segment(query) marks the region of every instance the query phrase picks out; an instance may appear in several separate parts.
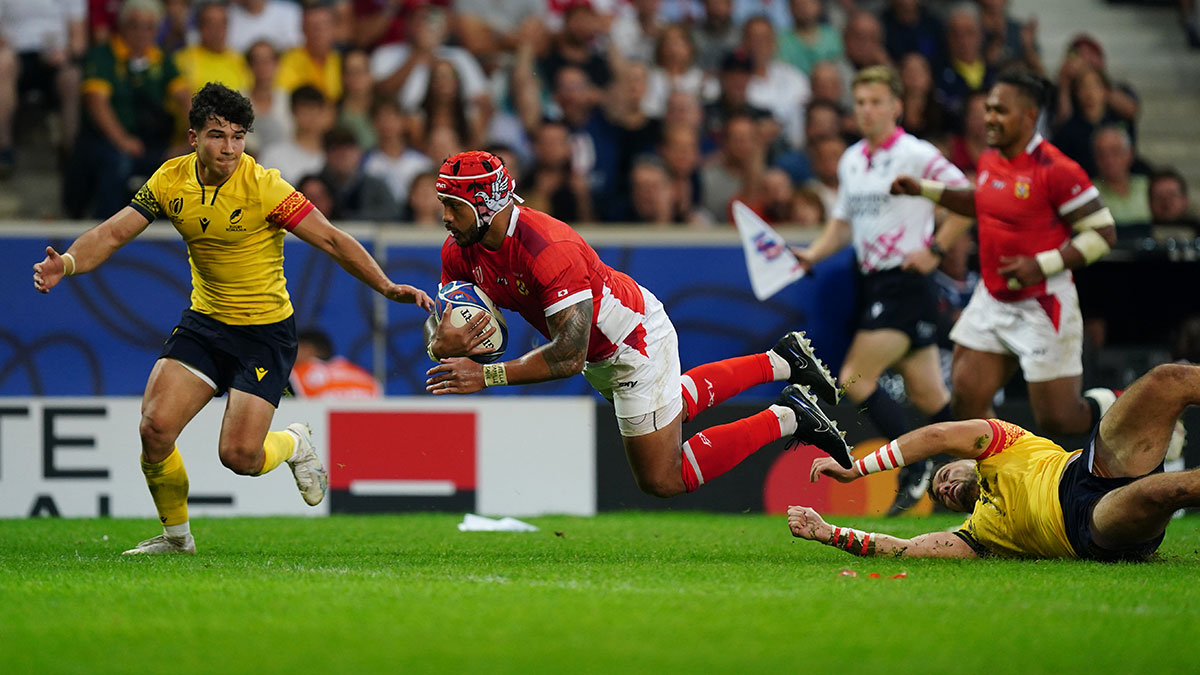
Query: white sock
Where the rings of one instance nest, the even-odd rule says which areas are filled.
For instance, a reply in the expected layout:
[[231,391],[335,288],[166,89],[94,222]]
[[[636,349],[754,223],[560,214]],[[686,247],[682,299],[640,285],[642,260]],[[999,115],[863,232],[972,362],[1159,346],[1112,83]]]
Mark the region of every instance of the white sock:
[[184,523],[176,525],[164,526],[164,533],[168,536],[174,538],[179,538],[185,536],[190,533],[190,529],[189,522],[185,521]]
[[770,361],[773,372],[774,381],[781,381],[788,380],[791,376],[791,368],[788,362],[781,356],[773,351],[766,352]]
[[774,404],[768,407],[776,416],[778,420],[781,432],[781,438],[786,438],[791,436],[797,429],[798,425],[794,411],[788,407]]

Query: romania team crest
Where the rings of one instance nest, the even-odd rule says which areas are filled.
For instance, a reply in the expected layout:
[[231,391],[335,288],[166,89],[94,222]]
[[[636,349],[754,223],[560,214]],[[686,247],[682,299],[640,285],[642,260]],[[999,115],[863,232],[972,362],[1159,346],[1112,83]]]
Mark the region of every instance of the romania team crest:
[[1014,189],[1014,195],[1020,199],[1028,199],[1030,195],[1030,183],[1028,178],[1024,177],[1020,177],[1016,179]]

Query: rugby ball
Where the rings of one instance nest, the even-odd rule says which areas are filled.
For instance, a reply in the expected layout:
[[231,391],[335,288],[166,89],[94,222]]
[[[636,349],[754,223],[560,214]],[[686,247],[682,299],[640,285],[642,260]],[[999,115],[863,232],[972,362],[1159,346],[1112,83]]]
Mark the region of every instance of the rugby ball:
[[508,338],[508,330],[504,319],[499,310],[482,289],[469,282],[455,281],[446,284],[439,288],[435,301],[436,315],[440,321],[447,306],[452,307],[448,320],[456,327],[464,325],[473,319],[477,312],[484,312],[491,317],[485,328],[493,327],[497,330],[482,344],[489,349],[488,353],[471,356],[473,360],[482,363],[491,363],[499,360],[507,344]]

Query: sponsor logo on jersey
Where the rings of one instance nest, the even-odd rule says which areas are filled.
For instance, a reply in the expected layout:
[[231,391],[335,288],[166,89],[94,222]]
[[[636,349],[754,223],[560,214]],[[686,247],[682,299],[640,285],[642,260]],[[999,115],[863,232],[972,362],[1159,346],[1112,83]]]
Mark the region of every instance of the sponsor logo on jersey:
[[1020,199],[1028,199],[1030,195],[1030,179],[1027,177],[1018,177],[1015,182],[1014,189],[1014,195]]
[[518,292],[522,295],[528,295],[529,291],[525,284],[520,278],[515,280],[515,285]]
[[199,220],[202,232],[205,232],[210,223],[209,219],[204,217],[200,217]]

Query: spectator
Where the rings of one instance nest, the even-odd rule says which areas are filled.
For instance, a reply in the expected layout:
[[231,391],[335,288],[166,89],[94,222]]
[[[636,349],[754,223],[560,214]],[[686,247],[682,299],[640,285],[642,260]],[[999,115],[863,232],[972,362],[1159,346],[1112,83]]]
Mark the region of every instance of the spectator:
[[703,0],[704,12],[704,19],[691,27],[691,35],[700,67],[708,73],[720,69],[724,55],[734,50],[740,41],[741,37],[738,27],[732,20],[732,8],[733,0]]
[[627,176],[636,156],[654,154],[660,142],[662,130],[662,119],[649,117],[643,110],[643,103],[646,98],[648,75],[648,68],[644,63],[634,61],[626,63],[618,72],[617,76],[610,85],[605,96],[605,111],[607,119],[620,130],[618,172],[621,176]]
[[[839,161],[846,148],[846,142],[838,135],[827,135],[809,139],[809,153],[812,159],[811,163],[813,178],[804,184],[804,188],[814,193],[820,198],[823,212],[830,213],[836,204],[839,184],[837,169]],[[815,224],[824,225],[825,221],[823,217]]]
[[464,151],[462,141],[456,131],[451,126],[441,126],[430,130],[428,141],[424,152],[431,158],[444,158]]
[[1112,125],[1122,126],[1134,144],[1131,120],[1122,117],[1108,104],[1110,87],[1106,77],[1099,70],[1085,69],[1071,80],[1074,87],[1072,94],[1072,116],[1054,132],[1053,141],[1067,156],[1073,159],[1091,176],[1096,175],[1097,167],[1093,151],[1092,138],[1100,127]]
[[776,48],[775,32],[769,21],[761,17],[748,20],[743,29],[743,46],[749,55],[754,69],[746,91],[747,102],[770,111],[781,128],[782,136],[791,148],[802,148],[804,143],[804,107],[811,98],[811,90],[807,76],[798,69],[775,58]]
[[768,20],[773,30],[782,31],[792,26],[792,19],[789,9],[789,0],[734,0],[732,10],[733,21],[739,25],[743,25],[750,20],[757,17],[761,17]]
[[91,48],[84,60],[83,103],[83,123],[67,173],[63,193],[66,213],[73,218],[80,218],[90,212],[93,217],[106,218],[128,204],[137,186],[157,169],[171,140],[176,122],[167,104],[170,99],[179,110],[187,111],[189,104],[187,84],[178,74],[173,62],[154,46],[154,36],[163,16],[161,4],[154,0],[126,0],[121,8],[118,20],[119,33],[108,43]]
[[13,139],[13,124],[20,97],[30,92],[36,92],[60,110],[62,125],[62,147],[64,151],[73,146],[79,126],[81,70],[76,64],[87,48],[83,3],[61,0],[40,2],[0,0],[0,178],[7,177],[14,168]]
[[290,93],[305,85],[317,88],[328,101],[340,100],[343,88],[341,55],[334,49],[336,38],[336,19],[333,7],[325,4],[311,4],[303,10],[302,20],[303,44],[287,51],[282,56],[277,74],[277,85]]
[[628,4],[622,4],[618,9],[609,29],[610,49],[614,49],[620,59],[650,64],[654,61],[655,46],[661,39],[662,26],[658,17],[659,0],[629,0]]
[[404,117],[397,102],[393,99],[377,99],[373,106],[371,118],[378,143],[365,157],[363,169],[367,174],[383,181],[388,187],[396,204],[407,204],[409,197],[408,189],[416,175],[433,168],[430,158],[408,145]]
[[450,10],[452,0],[352,0],[353,44],[372,53],[409,41],[412,34],[412,28],[409,22],[414,14],[426,7],[433,7],[444,13]]
[[541,19],[546,5],[545,0],[455,0],[453,5],[459,42],[487,67],[488,62],[495,62],[503,53],[515,51],[521,40],[532,40],[535,51],[543,50],[549,35]]
[[1200,227],[1200,221],[1190,211],[1186,183],[1181,175],[1173,169],[1166,168],[1151,174],[1148,198],[1152,225],[1181,225],[1193,228]]
[[920,138],[938,137],[947,132],[946,123],[947,111],[934,87],[930,65],[926,58],[919,52],[910,52],[900,59],[900,74],[904,89],[902,126],[911,134]]
[[849,110],[852,106],[851,85],[858,71],[869,66],[890,64],[890,58],[885,47],[883,27],[878,18],[870,12],[857,9],[848,15],[843,32],[843,43],[845,58],[838,61],[841,73],[843,97],[840,102],[842,108]]
[[769,122],[774,128],[772,136],[777,133],[778,126],[774,123],[770,111],[752,104],[747,97],[749,85],[753,71],[753,65],[747,52],[741,48],[727,54],[722,61],[719,76],[720,92],[716,100],[704,106],[703,132],[705,141],[716,147],[729,119],[736,115],[748,116],[758,125],[766,126]]
[[677,90],[671,92],[667,99],[663,118],[674,125],[686,126],[699,132],[703,127],[703,109],[702,104],[698,96],[683,90]]
[[822,197],[814,190],[807,188],[802,188],[795,191],[793,195],[791,217],[790,224],[800,227],[817,230],[827,221],[827,209]]
[[769,223],[774,225],[791,223],[794,216],[794,199],[795,189],[790,175],[781,168],[769,168],[764,173],[762,179],[762,188],[759,201],[753,205],[755,211]]
[[326,162],[322,144],[324,135],[331,127],[333,122],[333,109],[319,89],[305,84],[291,93],[290,108],[292,116],[293,136],[289,139],[264,147],[259,162],[263,167],[279,169],[282,178],[290,183],[308,174],[319,172]]
[[162,0],[164,11],[164,17],[157,31],[155,42],[165,54],[171,55],[185,47],[188,43],[191,15],[190,0]]
[[703,209],[700,173],[700,148],[698,128],[671,119],[670,123],[664,131],[659,151],[663,161],[663,166],[668,175],[672,222],[695,224],[712,223],[712,215]]
[[569,128],[561,121],[548,120],[534,131],[533,146],[533,164],[523,185],[522,193],[530,207],[548,213],[552,216],[566,222],[586,222],[594,220],[590,191],[586,173],[577,170],[573,161]]
[[601,20],[591,3],[586,1],[571,2],[564,11],[563,27],[551,41],[549,53],[540,61],[538,71],[544,83],[554,83],[558,81],[557,73],[560,69],[571,66],[581,69],[593,85],[603,88],[609,84],[613,74],[608,60],[599,46],[604,31]]
[[652,156],[639,156],[634,162],[630,174],[631,213],[629,221],[660,226],[670,225],[675,222],[669,186],[669,176],[661,161]]
[[315,208],[326,214],[332,214],[335,207],[332,190],[326,181],[317,174],[309,174],[302,177],[295,185],[298,190],[308,198]]
[[395,220],[399,218],[399,210],[386,183],[363,171],[363,153],[353,132],[345,128],[334,128],[325,135],[324,142],[326,161],[321,176],[332,190],[334,205],[333,217],[346,220],[376,221]]
[[438,200],[435,185],[437,178],[436,170],[416,175],[408,188],[407,217],[414,226],[424,229],[443,228],[443,204]]
[[369,57],[366,52],[360,49],[353,49],[345,52],[342,57],[343,63],[342,79],[343,83],[343,94],[338,106],[337,125],[353,132],[361,149],[375,147],[377,141],[371,119],[371,113],[373,97],[373,83],[369,67]]
[[251,46],[260,41],[267,41],[280,53],[298,46],[303,43],[302,24],[302,12],[299,4],[288,0],[237,0],[229,7],[229,24],[228,43],[231,48],[243,53],[249,50]]
[[824,101],[841,106],[844,96],[841,76],[837,63],[833,61],[819,61],[813,65],[810,79],[813,101]]
[[382,394],[379,384],[368,371],[341,356],[335,356],[332,341],[326,333],[312,328],[298,333],[296,359],[290,377],[291,388],[296,396],[306,398],[353,399],[377,398]]
[[570,139],[575,170],[586,175],[591,189],[592,204],[599,220],[616,220],[621,212],[621,192],[623,181],[620,171],[624,148],[621,142],[624,132],[605,116],[599,106],[599,94],[583,70],[575,66],[564,66],[559,70],[553,99],[561,112],[561,118],[571,132]]
[[1018,64],[1030,71],[1042,75],[1044,70],[1036,40],[1037,28],[1037,18],[1033,15],[1025,24],[1020,24],[1008,14],[1008,0],[978,0],[985,45],[985,60],[994,68],[1000,69],[1006,66]]
[[252,77],[252,85],[248,94],[255,112],[254,131],[246,137],[246,151],[257,157],[264,148],[290,138],[294,134],[289,95],[275,84],[275,77],[278,67],[278,53],[272,43],[262,40],[254,43],[247,51],[245,58]]
[[430,69],[427,86],[422,99],[415,108],[403,106],[408,112],[408,133],[410,139],[425,139],[433,129],[441,127],[452,128],[461,141],[472,148],[482,144],[486,125],[484,115],[490,107],[485,110],[485,101],[468,99],[458,72],[450,61],[436,61]]
[[199,91],[207,82],[218,82],[238,92],[249,92],[253,79],[244,56],[227,45],[229,18],[225,4],[213,2],[199,6],[195,18],[199,39],[197,43],[176,52],[174,56],[177,69],[186,80],[192,92]]
[[841,36],[830,24],[822,20],[822,8],[820,0],[790,0],[790,10],[794,22],[792,28],[781,32],[778,42],[778,58],[812,77],[814,66],[821,61],[841,59],[844,51]]
[[882,22],[886,38],[885,45],[890,58],[898,63],[907,54],[915,52],[924,57],[928,63],[939,68],[946,63],[944,50],[946,31],[942,24],[930,11],[925,8],[920,0],[891,0],[882,15]]
[[1097,168],[1094,184],[1099,191],[1102,202],[1108,207],[1117,226],[1141,224],[1148,224],[1151,220],[1149,201],[1149,177],[1139,174],[1131,174],[1134,158],[1128,135],[1120,126],[1105,126],[1097,130],[1093,138],[1093,151]]
[[826,101],[812,101],[806,108],[805,127],[805,133],[806,139],[821,138],[831,136],[845,136],[844,115],[837,105]]
[[757,124],[750,116],[738,114],[728,118],[723,132],[721,148],[714,159],[701,170],[701,192],[704,208],[719,222],[730,222],[730,201],[737,195],[749,203],[756,198],[762,175],[766,169],[766,148],[761,138]]
[[681,91],[696,97],[703,102],[715,100],[718,94],[719,86],[716,80],[705,72],[696,64],[694,48],[688,31],[682,25],[672,24],[662,28],[654,54],[654,67],[649,71],[645,96],[642,100],[642,110],[651,117],[660,118],[664,117],[668,97],[674,92]]
[[[1076,80],[1090,70],[1100,73],[1106,84],[1109,82],[1104,51],[1099,42],[1089,34],[1079,34],[1072,40],[1059,72],[1054,126],[1059,126],[1074,115]],[[1125,121],[1136,148],[1137,137],[1135,124],[1140,111],[1139,99],[1132,86],[1127,83],[1118,83],[1107,88],[1105,105],[1115,117]]]
[[986,105],[987,93],[977,92],[968,96],[962,133],[955,133],[951,138],[947,158],[965,174],[975,174],[978,161],[982,153],[988,149],[986,138],[987,129],[986,120]]
[[942,67],[936,83],[936,88],[946,108],[949,128],[955,130],[961,129],[966,101],[970,93],[989,90],[996,74],[983,58],[983,38],[979,12],[976,5],[969,3],[959,3],[952,8],[947,18],[948,38],[947,63]]

